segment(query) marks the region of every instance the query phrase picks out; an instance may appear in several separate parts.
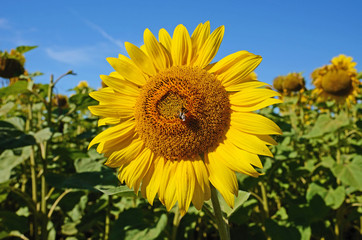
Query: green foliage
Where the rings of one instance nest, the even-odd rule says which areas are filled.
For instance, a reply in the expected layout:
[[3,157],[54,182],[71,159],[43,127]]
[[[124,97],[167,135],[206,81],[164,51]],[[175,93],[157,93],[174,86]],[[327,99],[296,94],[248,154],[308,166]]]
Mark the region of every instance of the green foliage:
[[[32,78],[40,74],[29,74],[29,82],[19,81],[12,85],[0,89],[0,239],[133,239],[218,239],[216,221],[210,201],[205,202],[201,212],[191,206],[187,214],[181,219],[176,207],[168,212],[156,198],[152,206],[137,193],[118,182],[116,171],[104,166],[105,158],[93,149],[87,150],[89,143],[102,129],[97,126],[97,118],[89,113],[88,106],[97,104],[89,95],[92,89],[85,86],[73,88],[66,107],[60,108],[52,103],[54,82],[47,84],[34,84]],[[224,216],[228,221],[232,239],[361,239],[362,193],[362,107],[361,100],[350,108],[337,106],[332,102],[316,104],[303,102],[301,96],[284,97],[284,103],[276,107],[265,108],[259,112],[271,119],[281,127],[283,135],[274,137],[279,145],[270,147],[275,158],[261,157],[263,163],[262,176],[257,179],[237,173],[240,190],[233,209],[229,208],[222,197],[219,198]],[[35,47],[19,47],[18,51],[23,53]],[[303,96],[310,99],[310,91],[305,91]]]

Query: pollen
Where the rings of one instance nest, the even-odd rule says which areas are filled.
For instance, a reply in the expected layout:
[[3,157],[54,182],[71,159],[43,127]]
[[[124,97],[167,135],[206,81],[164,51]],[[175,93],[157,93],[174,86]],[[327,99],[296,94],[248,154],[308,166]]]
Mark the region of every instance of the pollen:
[[136,131],[149,149],[167,159],[171,160],[190,159],[206,151],[211,147],[216,147],[222,140],[229,126],[230,122],[231,109],[228,94],[217,78],[203,69],[197,67],[175,66],[151,77],[143,87],[137,100],[135,109]]

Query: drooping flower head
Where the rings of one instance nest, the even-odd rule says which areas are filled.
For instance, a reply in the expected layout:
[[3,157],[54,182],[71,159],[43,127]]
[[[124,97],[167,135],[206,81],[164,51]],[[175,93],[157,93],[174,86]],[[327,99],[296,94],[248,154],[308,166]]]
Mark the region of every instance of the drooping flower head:
[[276,89],[279,93],[283,93],[283,85],[285,78],[285,76],[279,76],[275,78],[274,77],[273,84],[274,89]]
[[65,95],[59,94],[57,94],[53,96],[52,102],[53,106],[63,109],[68,108],[69,106],[68,101],[68,97]]
[[249,76],[261,61],[261,57],[245,51],[240,51],[230,55],[213,64],[210,64],[219,49],[224,33],[224,26],[219,27],[210,34],[210,25],[207,21],[204,25],[200,23],[191,36],[183,25],[179,25],[175,28],[172,38],[164,28],[159,31],[158,40],[147,28],[144,33],[144,44],[140,48],[130,43],[125,44],[129,57],[120,54],[118,58],[106,59],[116,71],[108,75],[101,75],[101,79],[108,86],[90,94],[100,105],[88,107],[94,115],[100,116],[99,125],[114,125],[98,135],[91,141],[90,146],[99,143],[97,150],[108,158],[105,164],[110,167],[119,168],[118,177],[137,193],[140,188],[143,196],[152,204],[156,195],[169,211],[177,201],[182,216],[186,213],[191,202],[200,210],[204,201],[210,199],[210,183],[220,192],[230,206],[234,206],[234,196],[239,192],[235,172],[239,172],[256,177],[260,175],[253,167],[263,168],[258,155],[272,156],[267,145],[277,144],[268,134],[281,134],[279,127],[270,120],[253,112],[253,111],[281,101],[273,98],[279,93],[261,87],[267,84],[255,80],[256,76]]
[[316,88],[313,92],[314,95],[317,95],[317,101],[325,101],[329,99],[334,99],[337,103],[342,104],[346,103],[349,105],[354,102],[357,95],[358,95],[360,82],[357,78],[357,71],[355,67],[356,63],[357,62],[353,62],[353,58],[341,54],[331,60],[331,64],[322,67],[315,70],[311,75],[314,84]]
[[273,81],[273,86],[277,91],[286,95],[290,95],[291,93],[300,91],[304,90],[305,86],[305,82],[304,78],[301,73],[291,72],[293,73],[290,73],[285,76],[280,76],[276,77]]

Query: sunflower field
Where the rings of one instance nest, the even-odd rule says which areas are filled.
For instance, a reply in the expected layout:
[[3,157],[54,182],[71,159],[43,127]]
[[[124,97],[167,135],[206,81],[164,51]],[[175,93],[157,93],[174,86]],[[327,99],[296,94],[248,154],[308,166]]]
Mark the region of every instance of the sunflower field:
[[[157,197],[152,205],[142,196],[141,191],[135,191],[119,181],[117,169],[106,166],[107,157],[97,152],[95,147],[88,148],[92,140],[108,127],[98,124],[99,117],[90,113],[88,106],[97,106],[98,102],[91,97],[94,90],[84,81],[68,91],[69,95],[54,94],[57,84],[65,78],[72,78],[74,71],[69,71],[60,76],[50,76],[48,84],[36,83],[40,72],[30,73],[26,71],[24,54],[36,47],[21,46],[8,52],[0,50],[0,75],[2,83],[0,90],[0,239],[102,239],[106,240],[119,239],[133,240],[138,239],[220,239],[220,217],[225,221],[229,239],[337,239],[362,239],[362,109],[361,82],[362,74],[358,72],[352,58],[342,55],[333,58],[328,66],[316,66],[314,73],[303,73],[311,75],[313,87],[307,87],[302,73],[290,73],[284,76],[276,76],[272,86],[267,85],[260,88],[277,91],[275,101],[283,102],[260,109],[257,113],[273,121],[280,127],[282,134],[272,136],[277,145],[268,146],[273,156],[259,156],[264,167],[258,170],[260,177],[254,177],[236,172],[238,189],[232,209],[220,194],[218,198],[221,216],[217,216],[217,210],[209,198],[205,200],[200,211],[192,203],[186,213],[182,214],[176,205],[168,210]],[[180,113],[180,121],[188,116],[185,111]],[[255,81],[256,76],[253,72],[250,81]]]

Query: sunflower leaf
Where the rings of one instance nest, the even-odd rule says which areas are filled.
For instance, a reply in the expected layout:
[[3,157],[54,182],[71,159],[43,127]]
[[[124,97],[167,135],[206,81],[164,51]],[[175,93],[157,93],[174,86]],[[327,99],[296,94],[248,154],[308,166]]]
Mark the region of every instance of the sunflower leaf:
[[233,209],[229,207],[223,198],[219,194],[219,200],[222,206],[223,211],[227,214],[228,218],[238,211],[247,200],[249,198],[250,194],[250,193],[245,191],[239,190],[238,193],[238,197],[235,198],[234,208]]
[[343,164],[337,164],[331,169],[336,178],[340,179],[343,184],[351,186],[358,190],[362,191],[362,180],[361,182],[362,176],[362,156],[356,156],[351,162]]

